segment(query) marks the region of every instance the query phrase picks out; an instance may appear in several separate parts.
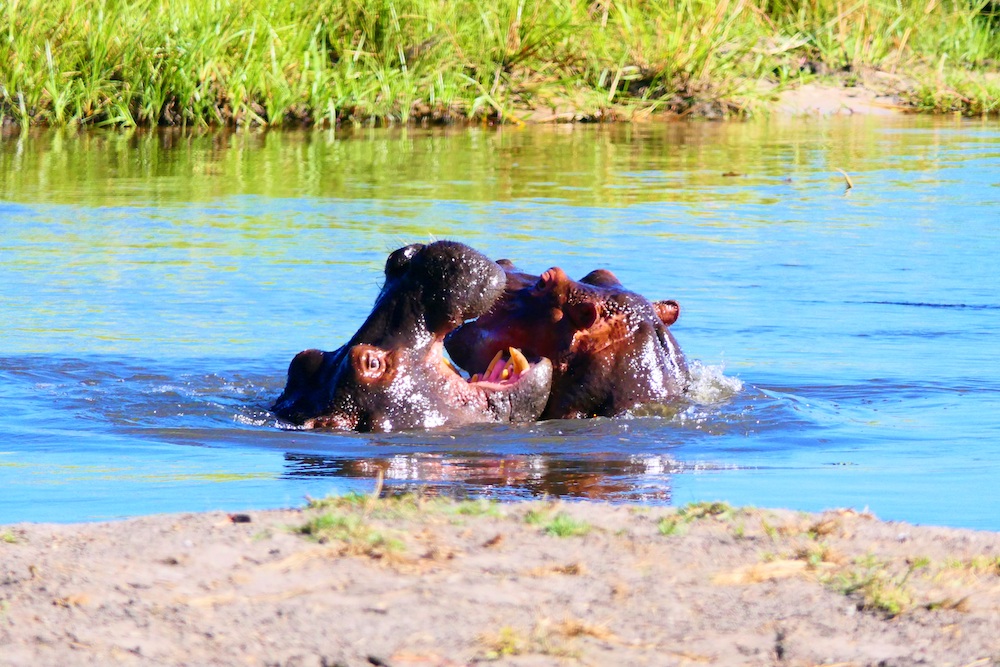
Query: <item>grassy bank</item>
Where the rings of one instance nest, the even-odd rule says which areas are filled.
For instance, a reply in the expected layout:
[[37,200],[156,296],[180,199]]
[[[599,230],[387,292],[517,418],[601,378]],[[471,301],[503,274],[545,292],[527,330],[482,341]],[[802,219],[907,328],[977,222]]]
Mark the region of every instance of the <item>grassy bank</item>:
[[749,114],[765,109],[774,89],[811,79],[834,77],[839,84],[893,87],[903,103],[925,110],[979,114],[1000,112],[1000,81],[991,73],[1000,61],[1000,4],[995,0],[536,0],[500,0],[492,3],[448,0],[5,0],[0,3],[0,113],[5,124],[215,125],[435,121],[490,118],[511,122],[549,117],[572,119],[617,119],[658,112],[712,116]]

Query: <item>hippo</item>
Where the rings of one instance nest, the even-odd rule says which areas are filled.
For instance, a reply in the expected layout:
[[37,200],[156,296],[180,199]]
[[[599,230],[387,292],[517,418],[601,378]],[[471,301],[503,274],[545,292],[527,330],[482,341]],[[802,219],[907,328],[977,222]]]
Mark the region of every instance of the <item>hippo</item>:
[[385,281],[369,316],[350,340],[336,351],[306,350],[295,356],[289,365],[286,387],[270,409],[283,421],[304,427],[380,432],[495,422],[529,422],[537,419],[546,405],[552,379],[552,363],[539,357],[529,361],[517,348],[504,350],[491,367],[483,366],[474,382],[466,379],[443,357],[443,341],[446,335],[464,322],[487,313],[505,291],[506,273],[499,265],[472,248],[451,240],[427,244],[412,244],[390,253],[384,269]]
[[499,261],[507,276],[506,292],[490,312],[454,330],[445,340],[446,349],[455,363],[464,368],[477,368],[498,351],[515,346],[528,356],[549,358],[553,364],[553,379],[549,400],[541,419],[555,419],[618,415],[644,404],[667,402],[685,393],[690,380],[684,355],[668,327],[678,319],[681,307],[673,300],[652,302],[626,289],[612,272],[600,268],[578,281],[571,280],[560,267],[552,267],[539,276],[519,271],[509,260]]

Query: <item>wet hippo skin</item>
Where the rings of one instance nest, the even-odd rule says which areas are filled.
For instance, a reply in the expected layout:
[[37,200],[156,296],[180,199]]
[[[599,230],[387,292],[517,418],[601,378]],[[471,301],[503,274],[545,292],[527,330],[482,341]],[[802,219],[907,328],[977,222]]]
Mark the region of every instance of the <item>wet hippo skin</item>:
[[385,282],[368,317],[348,343],[335,351],[307,350],[298,354],[289,365],[286,388],[271,408],[280,419],[295,425],[365,431],[389,431],[475,423],[535,421],[546,405],[552,377],[551,363],[543,358],[531,363],[514,350],[511,359],[501,358],[492,369],[478,368],[489,380],[468,383],[442,356],[444,336],[466,321],[486,313],[504,293],[507,275],[499,265],[468,246],[448,240],[425,245],[415,244],[394,251],[385,262]]
[[676,301],[653,302],[624,288],[611,271],[595,270],[579,281],[570,280],[563,270],[555,266],[539,276],[522,272],[507,260],[499,261],[507,275],[506,292],[489,313],[458,328],[446,338],[446,347],[454,362],[466,369],[479,367],[498,350],[512,346],[520,348],[526,355],[550,358],[553,364],[552,391],[542,419],[618,415],[645,403],[665,403],[684,393],[690,380],[681,349],[668,328],[679,316],[680,308]]

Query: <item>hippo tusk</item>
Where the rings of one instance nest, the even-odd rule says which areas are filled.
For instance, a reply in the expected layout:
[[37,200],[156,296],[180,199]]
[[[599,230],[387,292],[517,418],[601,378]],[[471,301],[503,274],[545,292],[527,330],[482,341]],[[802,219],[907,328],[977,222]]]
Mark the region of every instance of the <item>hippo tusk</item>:
[[[470,377],[469,382],[492,382],[496,383],[515,380],[530,369],[531,365],[525,356],[518,348],[511,347],[506,350],[498,350],[486,369],[481,375],[477,373]],[[507,352],[510,358],[505,358]]]
[[513,364],[514,371],[518,374],[523,373],[530,369],[530,365],[524,354],[517,347],[509,347],[510,359]]
[[487,381],[494,382],[498,380],[503,370],[503,350],[498,350],[494,357],[483,374],[483,379]]

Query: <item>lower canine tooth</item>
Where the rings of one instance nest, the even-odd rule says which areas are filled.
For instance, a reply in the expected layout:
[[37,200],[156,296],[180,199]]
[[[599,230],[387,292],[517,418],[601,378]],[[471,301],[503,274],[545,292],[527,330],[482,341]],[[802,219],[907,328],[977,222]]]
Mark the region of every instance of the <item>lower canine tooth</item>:
[[530,365],[523,353],[517,347],[510,347],[509,350],[510,356],[510,360],[513,364],[513,368],[516,373],[523,373],[530,369]]
[[497,366],[501,362],[503,355],[503,351],[499,349],[483,374],[483,379],[491,381],[495,379],[493,376]]

